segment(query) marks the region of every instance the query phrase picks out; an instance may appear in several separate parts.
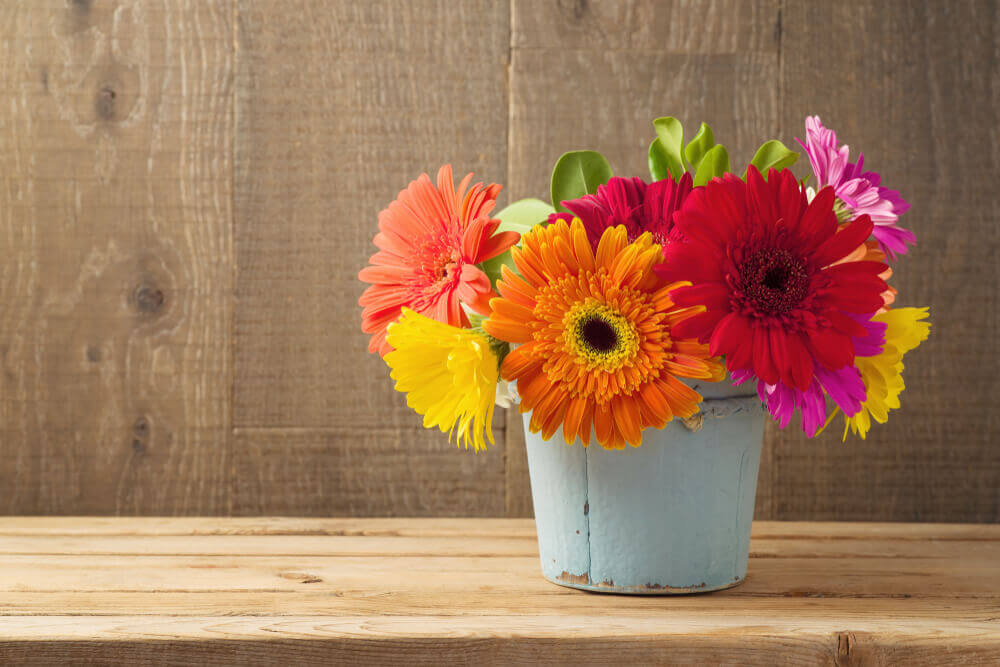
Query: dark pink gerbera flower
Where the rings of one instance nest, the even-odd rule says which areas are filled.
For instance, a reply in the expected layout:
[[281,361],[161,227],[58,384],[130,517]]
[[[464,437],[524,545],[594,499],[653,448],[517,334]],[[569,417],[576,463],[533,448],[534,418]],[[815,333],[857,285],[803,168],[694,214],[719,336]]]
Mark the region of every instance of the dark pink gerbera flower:
[[598,187],[596,194],[560,203],[572,212],[551,214],[547,222],[552,223],[560,219],[570,223],[574,217],[581,218],[591,244],[595,251],[605,228],[625,225],[630,244],[644,232],[650,232],[655,243],[665,246],[669,241],[679,239],[679,234],[673,225],[673,216],[693,189],[691,174],[685,173],[677,183],[670,177],[647,185],[641,178],[627,178],[613,177],[605,184]]

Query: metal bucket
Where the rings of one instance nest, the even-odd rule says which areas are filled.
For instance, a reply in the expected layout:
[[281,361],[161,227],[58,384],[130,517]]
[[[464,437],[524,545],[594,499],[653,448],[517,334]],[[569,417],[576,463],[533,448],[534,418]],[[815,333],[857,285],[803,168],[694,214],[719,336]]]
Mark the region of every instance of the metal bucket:
[[764,408],[749,384],[734,388],[728,382],[691,385],[704,396],[701,419],[689,420],[690,428],[676,419],[661,430],[646,429],[641,447],[612,451],[595,444],[586,449],[579,441],[567,447],[560,432],[547,442],[528,431],[529,414],[524,415],[528,459],[542,570],[545,577],[556,584],[594,591],[636,594],[675,594],[719,590],[737,585],[745,579],[765,416]]

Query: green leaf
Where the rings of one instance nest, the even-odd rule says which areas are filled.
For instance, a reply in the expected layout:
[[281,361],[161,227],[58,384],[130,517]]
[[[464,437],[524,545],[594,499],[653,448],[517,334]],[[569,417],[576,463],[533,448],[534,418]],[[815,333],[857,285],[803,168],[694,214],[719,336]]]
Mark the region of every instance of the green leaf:
[[598,186],[606,183],[613,175],[610,165],[602,155],[594,151],[571,151],[560,157],[553,170],[550,189],[553,206],[559,211],[569,212],[560,202],[576,199],[588,194],[595,194]]
[[715,144],[712,130],[707,124],[702,123],[698,133],[686,147],[684,153],[687,160],[691,166],[691,170],[696,172],[702,161],[709,151]]
[[682,154],[683,144],[683,127],[678,119],[671,117],[662,117],[654,120],[653,124],[658,136],[650,148],[650,158],[651,172],[656,180],[662,180],[667,175],[657,176],[653,173],[652,168],[654,157],[654,149],[658,161],[663,164],[675,180],[679,179],[685,171]]
[[708,150],[701,160],[693,179],[694,186],[699,186],[704,185],[714,177],[719,177],[730,171],[730,163],[727,150],[721,145],[716,145]]
[[800,154],[790,150],[781,142],[777,140],[770,140],[765,143],[758,149],[750,163],[754,166],[766,177],[769,169],[773,168],[777,170],[781,170],[790,166],[796,162]]
[[[523,234],[527,233],[531,228],[547,219],[550,214],[555,212],[552,206],[538,199],[529,198],[514,202],[494,215],[501,222],[496,232],[513,231]],[[480,268],[486,273],[494,287],[501,274],[501,267],[505,264],[515,269],[509,250],[480,264]]]
[[537,224],[546,220],[555,210],[551,205],[539,199],[531,198],[526,198],[513,203],[496,213],[494,217],[502,221],[496,232],[515,231],[522,234],[528,231]]
[[649,170],[653,181],[657,181],[665,179],[670,173],[667,154],[658,137],[653,139],[649,147],[648,158]]

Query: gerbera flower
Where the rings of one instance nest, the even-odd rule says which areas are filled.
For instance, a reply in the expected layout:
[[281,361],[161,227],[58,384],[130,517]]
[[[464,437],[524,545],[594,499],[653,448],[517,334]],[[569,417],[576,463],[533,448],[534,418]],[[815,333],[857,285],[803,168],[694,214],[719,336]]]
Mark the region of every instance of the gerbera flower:
[[643,428],[662,427],[675,416],[688,417],[697,411],[701,396],[674,376],[720,381],[725,376],[721,363],[710,358],[707,346],[674,335],[674,328],[698,310],[676,307],[669,291],[678,286],[660,279],[652,269],[663,258],[661,249],[646,232],[630,245],[624,225],[605,230],[594,253],[582,221],[560,221],[536,228],[522,238],[522,246],[511,251],[520,276],[504,266],[498,288],[502,296],[491,301],[493,312],[483,327],[488,333],[499,339],[518,344],[504,359],[500,373],[505,380],[516,380],[522,412],[532,411],[529,429],[549,439],[561,425],[565,441],[571,444],[578,438],[588,446],[592,427],[598,442],[609,449],[640,445]]
[[461,306],[465,304],[476,311],[487,315],[489,299],[495,295],[489,277],[475,265],[505,252],[520,236],[514,232],[495,233],[500,222],[489,218],[501,185],[478,183],[466,192],[472,177],[470,172],[455,191],[450,164],[439,169],[436,188],[425,173],[411,183],[379,216],[379,230],[373,242],[381,249],[370,258],[370,265],[360,272],[359,279],[370,284],[358,302],[363,307],[362,326],[364,332],[373,334],[368,349],[383,356],[392,348],[386,340],[386,328],[398,318],[404,306],[438,321],[457,326],[468,326],[468,320]]
[[569,201],[560,202],[573,213],[556,213],[549,216],[549,223],[562,219],[568,223],[575,217],[580,218],[585,228],[592,248],[596,249],[604,231],[608,228],[623,225],[626,229],[629,242],[634,242],[643,232],[651,232],[653,242],[663,246],[672,239],[676,239],[674,232],[673,215],[693,189],[691,175],[687,172],[677,183],[670,177],[647,185],[641,178],[628,178],[612,177],[607,184],[598,186],[596,194]]
[[863,170],[864,155],[859,154],[857,163],[849,162],[849,146],[838,144],[836,133],[824,127],[818,116],[806,117],[806,142],[796,139],[809,156],[810,162],[819,187],[832,186],[839,201],[837,207],[847,220],[867,214],[874,224],[873,235],[889,258],[894,261],[897,254],[905,254],[907,250],[906,244],[915,244],[915,234],[897,225],[898,218],[911,207],[898,192],[881,186],[881,176],[877,173]]
[[[854,362],[865,384],[866,397],[857,413],[852,416],[845,414],[844,440],[849,430],[864,439],[873,419],[879,423],[887,422],[889,410],[900,408],[899,396],[905,388],[902,376],[904,355],[915,348],[929,336],[930,322],[924,321],[928,316],[928,308],[898,308],[878,314],[872,319],[884,326],[884,348],[875,355],[859,355]],[[837,410],[830,415],[830,422],[836,416]]]
[[401,318],[388,326],[387,339],[393,350],[383,357],[391,369],[391,378],[396,381],[396,390],[407,394],[407,405],[423,417],[424,428],[438,427],[450,437],[457,431],[457,443],[468,449],[470,442],[476,451],[486,448],[484,431],[490,443],[494,443],[491,428],[498,377],[498,359],[487,337],[481,333],[436,321],[403,307]]
[[[758,394],[772,416],[782,428],[787,427],[797,409],[801,412],[802,429],[808,437],[813,437],[822,429],[827,421],[827,407],[826,398],[828,394],[838,408],[843,410],[846,415],[854,415],[860,411],[866,395],[865,386],[860,373],[856,367],[849,365],[833,371],[827,370],[820,365],[814,367],[814,377],[805,391],[789,385],[782,381],[772,384],[756,379],[750,370],[736,371],[732,377],[735,384],[751,380],[756,382]],[[875,355],[881,351],[884,340],[885,325],[862,316],[855,316],[866,332],[864,336],[856,337],[852,340],[857,355]]]
[[730,372],[748,370],[769,385],[783,384],[805,391],[821,373],[849,367],[855,357],[853,338],[867,335],[865,328],[852,315],[871,315],[883,306],[882,294],[888,287],[879,276],[887,265],[870,261],[837,262],[855,251],[871,235],[872,223],[865,214],[839,230],[833,209],[834,189],[824,187],[810,204],[791,171],[770,171],[767,182],[753,166],[748,169],[746,182],[731,174],[709,182],[706,188],[695,190],[675,217],[675,224],[688,241],[668,245],[659,272],[668,281],[688,280],[693,284],[673,290],[672,296],[677,306],[705,305],[705,311],[677,325],[675,335],[709,343],[712,355],[725,355]]

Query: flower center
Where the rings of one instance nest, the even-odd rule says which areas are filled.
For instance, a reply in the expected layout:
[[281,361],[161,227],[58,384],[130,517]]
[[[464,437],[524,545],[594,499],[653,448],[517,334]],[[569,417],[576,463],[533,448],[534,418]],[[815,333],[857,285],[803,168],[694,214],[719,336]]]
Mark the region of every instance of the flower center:
[[809,277],[803,262],[787,250],[776,248],[758,249],[750,254],[740,267],[740,278],[745,304],[760,314],[777,315],[787,313],[796,308],[807,294],[809,282]]
[[456,276],[460,267],[461,255],[453,242],[445,233],[425,242],[414,255],[423,279],[424,288],[435,293],[444,285],[450,283]]
[[564,320],[564,340],[569,352],[575,357],[576,362],[584,365],[589,369],[599,368],[606,371],[613,371],[621,367],[634,357],[639,348],[639,337],[634,325],[615,310],[591,299],[572,307],[566,314]]
[[598,353],[606,353],[611,351],[619,345],[620,339],[613,326],[606,321],[597,317],[581,321],[578,325],[578,335],[583,342]]

